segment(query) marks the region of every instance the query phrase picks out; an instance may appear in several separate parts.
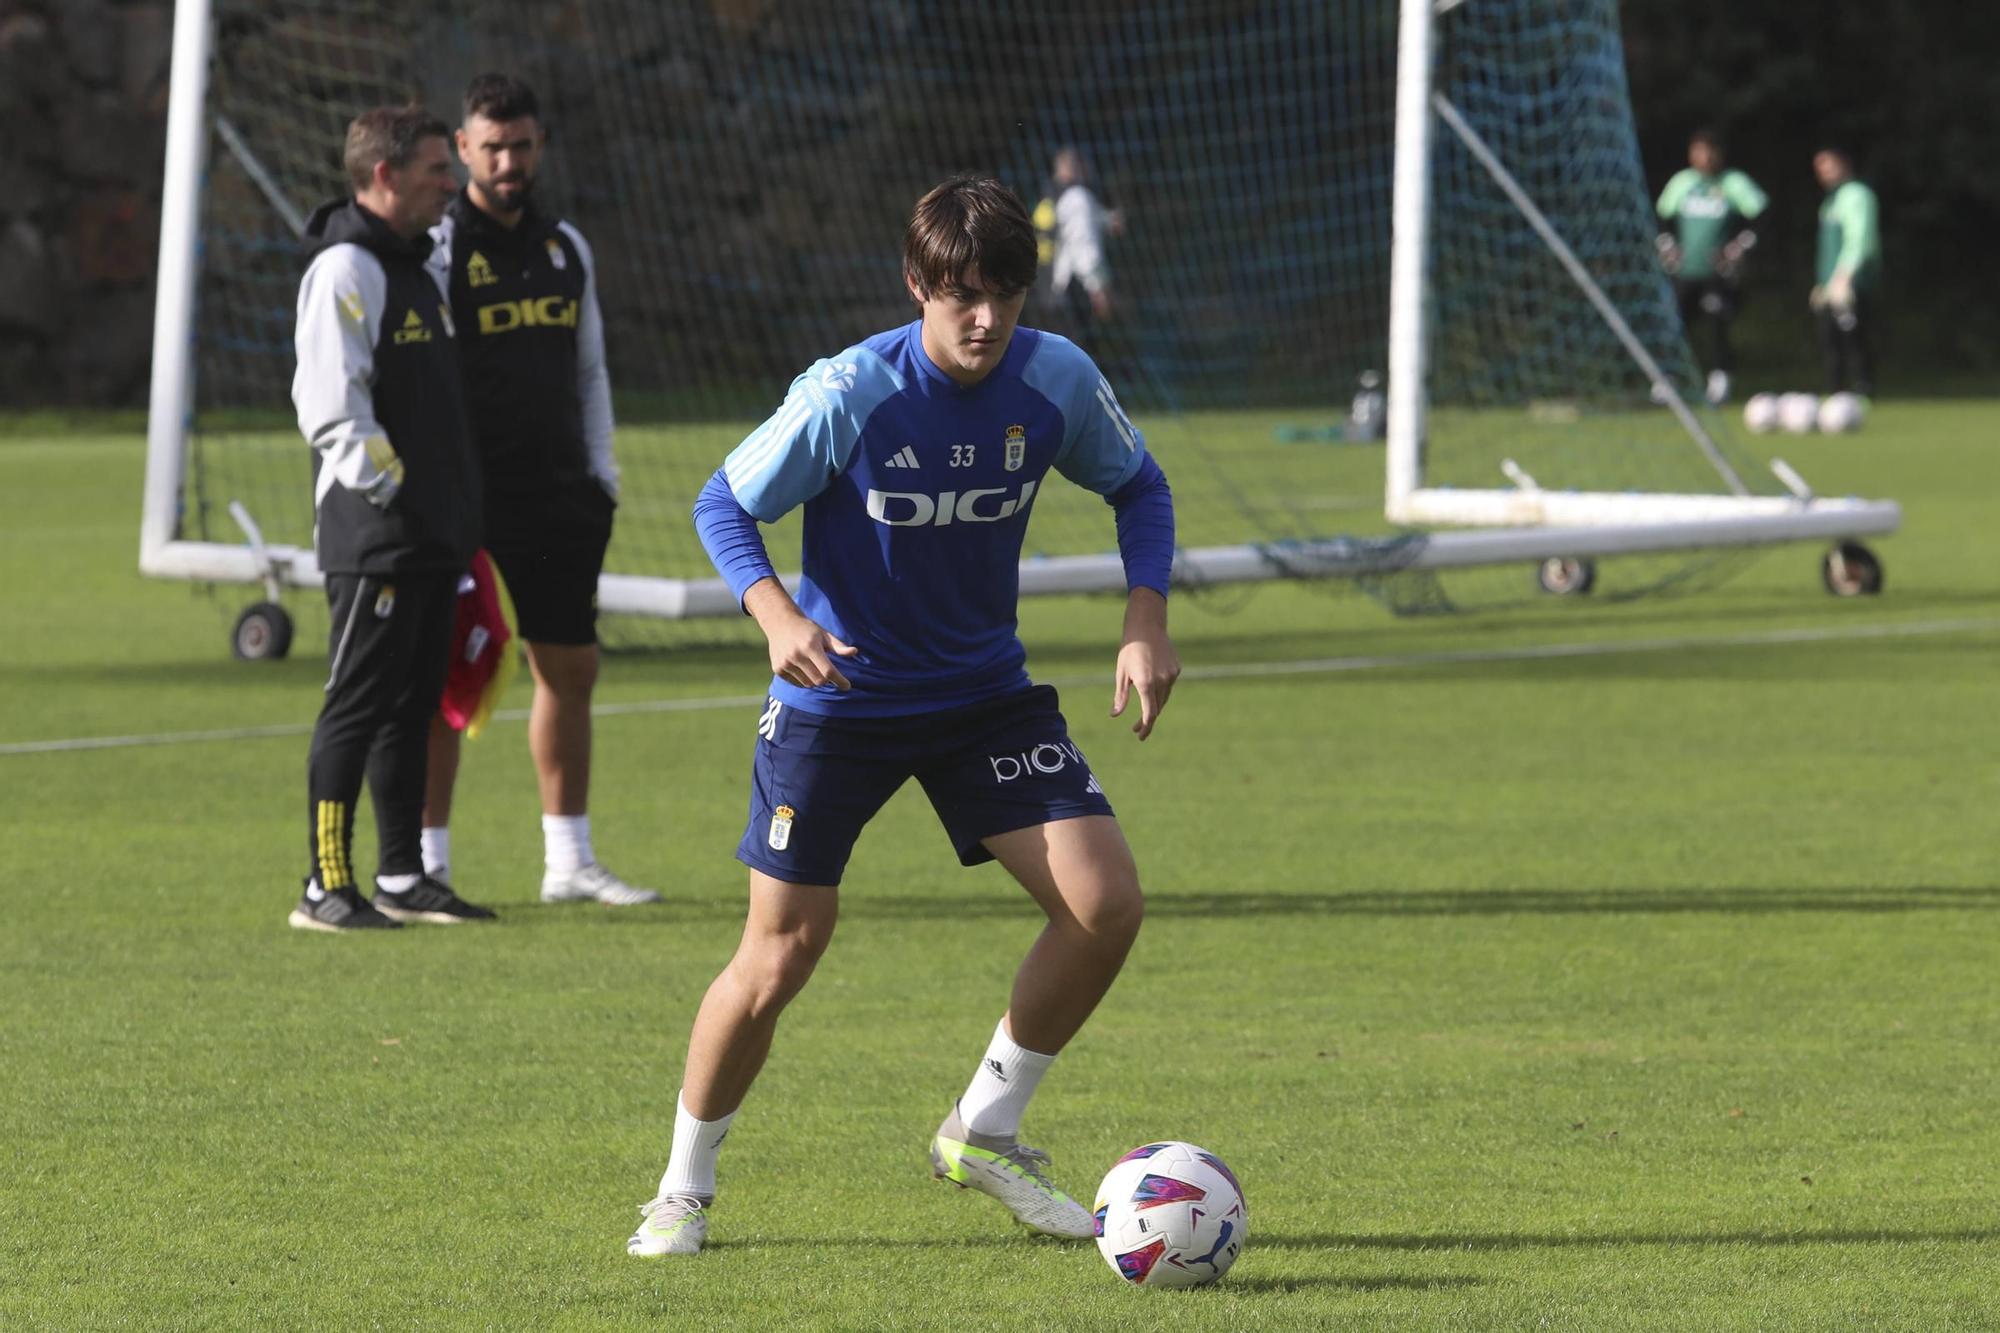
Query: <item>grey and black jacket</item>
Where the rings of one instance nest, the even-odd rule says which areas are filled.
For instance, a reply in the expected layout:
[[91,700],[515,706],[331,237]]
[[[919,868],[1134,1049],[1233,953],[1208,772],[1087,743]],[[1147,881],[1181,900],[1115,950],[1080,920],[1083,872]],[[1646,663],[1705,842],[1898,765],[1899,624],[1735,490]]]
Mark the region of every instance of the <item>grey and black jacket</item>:
[[449,303],[424,265],[432,244],[426,235],[406,240],[352,198],[324,205],[313,214],[305,233],[311,260],[299,290],[295,336],[297,363],[292,392],[301,431],[314,450],[316,546],[320,568],[327,573],[364,574],[463,570],[481,541],[481,483],[470,440]]

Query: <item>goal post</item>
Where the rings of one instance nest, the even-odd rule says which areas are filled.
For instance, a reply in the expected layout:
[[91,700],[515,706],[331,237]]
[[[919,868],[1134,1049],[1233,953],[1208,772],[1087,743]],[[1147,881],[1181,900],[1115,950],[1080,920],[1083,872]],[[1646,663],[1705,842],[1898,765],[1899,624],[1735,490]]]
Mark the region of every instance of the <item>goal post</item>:
[[[966,167],[993,170],[1033,202],[1057,146],[1080,145],[1130,226],[1111,248],[1119,316],[1083,333],[1174,480],[1183,522],[1176,575],[1192,586],[1294,578],[1361,579],[1563,559],[1685,556],[1633,576],[1643,592],[1726,549],[1887,533],[1901,517],[1891,501],[1822,500],[1744,451],[1695,393],[1691,357],[1655,258],[1613,0],[1293,0],[1248,9],[1224,0],[1168,0],[1140,9],[1010,0],[892,23],[860,0],[775,0],[763,6],[541,5],[529,0],[176,0],[140,568],[150,576],[281,589],[317,587],[305,446],[287,426],[298,218],[344,188],[337,150],[347,119],[366,106],[421,98],[448,118],[472,73],[508,68],[538,87],[555,138],[540,190],[592,240],[621,407],[622,507],[599,598],[624,641],[660,641],[645,625],[740,615],[695,542],[687,514],[699,486],[805,363],[906,317],[895,257],[908,204],[941,174]],[[1101,504],[1051,486],[1038,498],[1020,585],[1027,595],[1122,590],[1123,574]],[[1386,444],[1344,420],[1357,378],[1386,370]],[[936,99],[958,86],[986,89],[990,115],[938,116]],[[1367,457],[1384,517],[1371,523],[1347,482]],[[1038,292],[1024,322],[1070,330],[1061,300]],[[1515,578],[1501,595],[1456,593],[1446,604],[1477,607],[1521,599]]]

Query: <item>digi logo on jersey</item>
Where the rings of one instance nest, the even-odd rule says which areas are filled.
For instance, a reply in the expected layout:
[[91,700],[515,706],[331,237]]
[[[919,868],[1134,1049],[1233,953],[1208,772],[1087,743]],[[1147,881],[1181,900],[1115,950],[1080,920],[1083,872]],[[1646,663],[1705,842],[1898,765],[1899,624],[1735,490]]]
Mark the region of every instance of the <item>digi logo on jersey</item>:
[[526,327],[550,326],[572,328],[578,327],[579,301],[558,296],[548,296],[541,298],[502,302],[481,307],[478,312],[480,333],[486,336]]
[[891,526],[946,526],[954,523],[995,522],[1026,513],[1039,483],[1031,479],[1020,486],[1018,495],[1010,496],[1009,488],[978,488],[962,491],[946,490],[936,494],[882,491],[871,488],[867,493],[867,512],[876,522]]

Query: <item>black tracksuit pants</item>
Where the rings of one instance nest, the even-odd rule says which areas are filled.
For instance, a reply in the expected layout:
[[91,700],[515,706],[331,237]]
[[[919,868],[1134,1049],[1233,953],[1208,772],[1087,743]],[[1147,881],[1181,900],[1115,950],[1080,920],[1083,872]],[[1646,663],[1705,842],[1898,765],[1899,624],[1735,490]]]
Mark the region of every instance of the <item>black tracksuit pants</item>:
[[421,834],[430,723],[442,700],[454,627],[459,574],[427,571],[392,575],[327,574],[326,588],[330,609],[330,669],[324,703],[313,733],[308,760],[310,874],[326,891],[356,885],[350,859],[354,810],[365,778],[372,795],[378,835],[378,875],[414,874],[422,871]]

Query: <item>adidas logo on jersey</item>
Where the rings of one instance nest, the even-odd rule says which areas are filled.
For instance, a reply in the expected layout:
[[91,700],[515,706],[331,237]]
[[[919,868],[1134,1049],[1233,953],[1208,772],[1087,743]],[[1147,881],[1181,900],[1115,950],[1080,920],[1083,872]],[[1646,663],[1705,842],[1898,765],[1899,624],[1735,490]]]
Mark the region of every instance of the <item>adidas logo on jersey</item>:
[[906,446],[887,460],[885,466],[895,468],[915,469],[921,467],[912,446]]
[[393,342],[397,345],[405,345],[415,343],[426,343],[432,341],[432,333],[415,309],[410,309],[402,325],[394,331]]
[[469,286],[478,287],[495,284],[498,279],[488,260],[479,252],[475,250],[470,255],[467,265],[467,278]]

